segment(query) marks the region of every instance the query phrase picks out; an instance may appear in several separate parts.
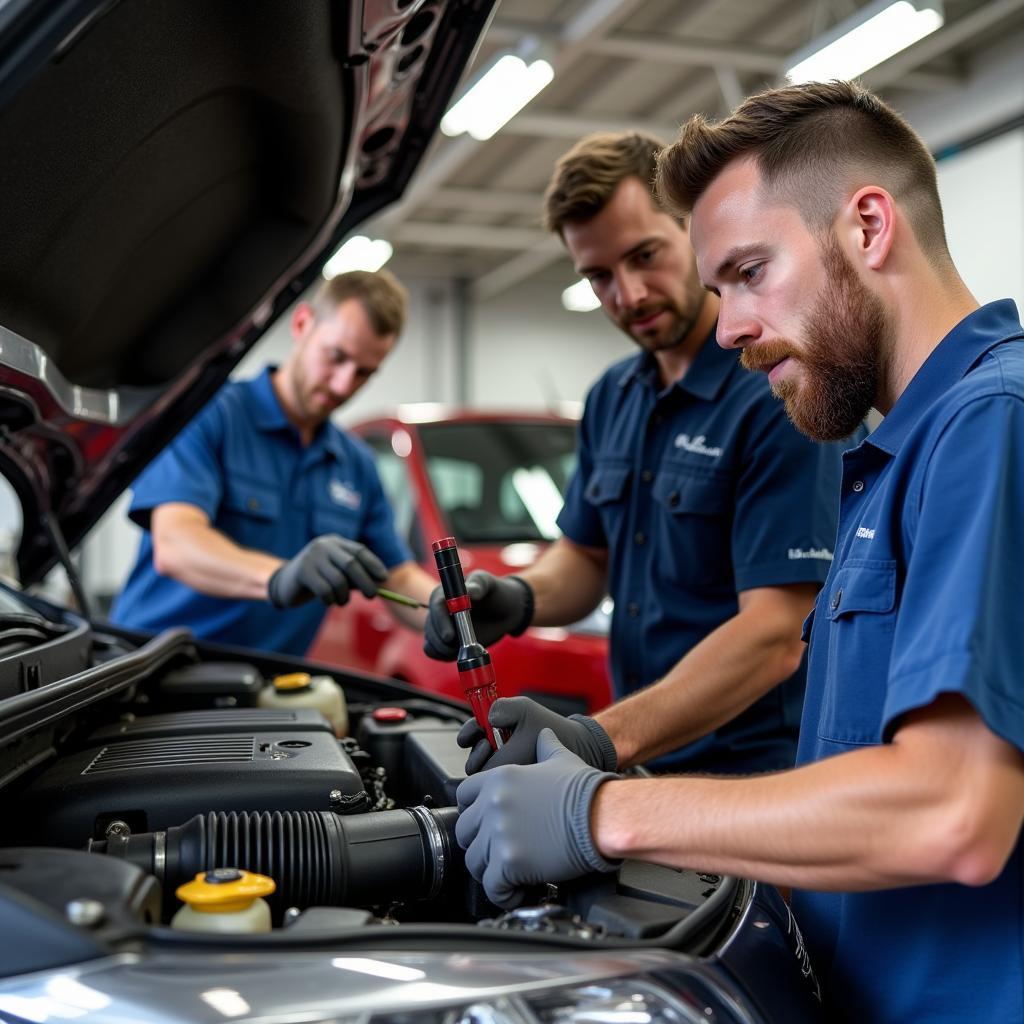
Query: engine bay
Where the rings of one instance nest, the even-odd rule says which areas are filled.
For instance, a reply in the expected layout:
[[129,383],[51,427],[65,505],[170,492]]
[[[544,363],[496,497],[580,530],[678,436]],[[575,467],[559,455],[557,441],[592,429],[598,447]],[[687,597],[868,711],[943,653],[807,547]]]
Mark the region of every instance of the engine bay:
[[[560,942],[671,945],[697,951],[734,922],[744,882],[627,861],[616,874],[538,888],[520,909],[507,913],[492,904],[466,869],[454,834],[456,789],[464,776],[465,754],[454,738],[469,712],[466,706],[390,681],[272,656],[198,644],[183,629],[148,638],[92,626],[36,601],[18,613],[34,623],[36,643],[18,642],[0,652],[0,912],[19,914],[27,940],[18,954],[27,970],[46,962],[30,939],[64,928],[81,939],[83,915],[90,943],[211,941],[166,927],[181,905],[175,890],[199,874],[239,870],[272,878],[271,932],[244,940],[298,943],[352,935],[380,925],[388,936],[464,929]],[[342,694],[347,724],[338,735],[337,723],[273,687],[272,679],[302,671]]]

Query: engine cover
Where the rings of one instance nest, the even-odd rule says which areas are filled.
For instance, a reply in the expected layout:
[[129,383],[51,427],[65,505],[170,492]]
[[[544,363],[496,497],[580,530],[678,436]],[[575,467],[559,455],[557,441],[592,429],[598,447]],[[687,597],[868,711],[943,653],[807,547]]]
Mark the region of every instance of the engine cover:
[[133,832],[162,830],[206,811],[328,810],[333,789],[350,796],[364,790],[356,767],[329,731],[267,731],[182,735],[116,740],[63,758],[31,785],[24,795],[25,823],[40,823],[33,831],[36,838],[65,846],[82,846],[91,838],[102,838],[110,821],[123,819]]

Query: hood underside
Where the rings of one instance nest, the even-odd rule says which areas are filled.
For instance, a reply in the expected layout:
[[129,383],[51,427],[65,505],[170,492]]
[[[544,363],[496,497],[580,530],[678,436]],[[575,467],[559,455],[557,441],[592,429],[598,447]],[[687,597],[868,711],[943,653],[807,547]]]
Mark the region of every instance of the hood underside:
[[75,544],[149,460],[208,399],[265,329],[315,278],[327,257],[353,226],[401,194],[434,132],[496,0],[246,0],[207,0],[34,3],[10,0],[0,6],[0,302],[0,466],[23,500],[25,526],[18,561],[24,583],[39,577],[56,560],[47,522]]

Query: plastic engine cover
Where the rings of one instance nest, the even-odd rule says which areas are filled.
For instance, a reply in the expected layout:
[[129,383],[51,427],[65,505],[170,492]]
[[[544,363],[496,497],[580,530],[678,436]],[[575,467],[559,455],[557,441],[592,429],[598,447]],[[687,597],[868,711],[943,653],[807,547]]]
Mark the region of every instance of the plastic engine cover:
[[44,840],[66,846],[82,846],[91,838],[102,838],[109,822],[122,819],[133,832],[161,830],[184,822],[195,814],[211,811],[329,810],[332,790],[349,796],[363,791],[362,781],[350,758],[328,731],[267,731],[215,734],[175,735],[134,740],[120,739],[66,756],[32,784],[24,795],[25,820],[38,823],[35,841]]

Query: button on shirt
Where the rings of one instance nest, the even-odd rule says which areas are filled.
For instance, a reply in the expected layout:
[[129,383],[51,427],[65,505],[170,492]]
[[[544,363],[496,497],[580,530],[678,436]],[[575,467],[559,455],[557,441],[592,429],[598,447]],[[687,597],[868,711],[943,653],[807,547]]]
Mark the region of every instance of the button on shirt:
[[[824,580],[832,557],[837,511],[841,446],[814,444],[795,431],[762,375],[743,371],[736,354],[718,348],[712,332],[682,379],[662,389],[654,356],[643,352],[612,366],[590,390],[581,424],[578,468],[570,483],[558,526],[572,542],[609,550],[609,589],[616,606],[611,629],[611,670],[617,698],[662,678],[686,652],[738,611],[737,592],[753,588]],[[742,773],[793,765],[803,688],[803,668],[724,727],[681,751],[653,761],[655,767]]]
[[153,630],[186,625],[200,638],[292,654],[305,654],[326,612],[317,599],[295,609],[277,609],[267,601],[229,599],[204,595],[155,571],[149,521],[152,508],[168,502],[185,502],[204,510],[214,527],[240,545],[289,559],[314,537],[334,532],[368,545],[389,568],[412,558],[397,534],[369,448],[327,422],[305,448],[274,394],[268,367],[257,379],[228,383],[135,482],[129,516],[144,528],[137,561],[112,611],[111,621],[131,628]]
[[[1024,750],[1024,634],[1019,584],[1024,575],[1024,334],[1015,305],[1005,300],[982,307],[960,322],[931,354],[874,434],[845,457],[836,559],[804,632],[811,635],[806,702],[799,751],[800,763],[890,741],[902,715],[930,704],[943,692],[963,695],[995,734]],[[856,894],[793,893],[793,905],[830,1005],[830,1019],[895,1024],[910,1021],[988,1022],[1024,1020],[1024,859],[1020,842],[999,878],[987,886],[934,885]]]

